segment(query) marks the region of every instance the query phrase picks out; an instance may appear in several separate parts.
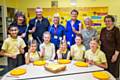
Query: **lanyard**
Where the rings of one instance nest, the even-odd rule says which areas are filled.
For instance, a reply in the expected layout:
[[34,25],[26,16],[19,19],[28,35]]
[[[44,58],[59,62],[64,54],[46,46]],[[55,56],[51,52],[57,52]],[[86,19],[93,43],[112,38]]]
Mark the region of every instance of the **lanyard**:
[[58,24],[56,28],[54,24],[54,35],[56,35],[58,31]]

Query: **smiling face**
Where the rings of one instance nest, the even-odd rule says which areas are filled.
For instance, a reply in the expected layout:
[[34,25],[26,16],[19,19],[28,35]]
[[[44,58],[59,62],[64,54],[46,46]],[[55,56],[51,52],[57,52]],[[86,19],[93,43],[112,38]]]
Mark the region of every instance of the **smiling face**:
[[97,50],[98,46],[98,44],[95,40],[91,40],[93,41],[90,41],[90,49],[95,50]]
[[81,45],[82,41],[82,38],[80,36],[76,36],[75,41],[78,46]]
[[23,16],[18,16],[17,21],[18,24],[22,24],[24,20]]
[[36,8],[36,17],[40,19],[42,18],[42,10],[43,12],[42,8]]
[[84,24],[85,22],[86,27],[88,28],[92,27],[92,20],[90,19],[85,19]]
[[114,24],[114,23],[111,18],[105,18],[104,23],[105,21],[105,25],[109,28],[113,26]]
[[77,16],[78,16],[77,12],[73,12],[75,11],[71,12],[71,19],[73,20],[77,20]]
[[37,44],[33,43],[34,44],[31,44],[30,48],[31,52],[35,52],[37,48]]
[[42,18],[42,12],[36,12],[36,17],[38,18]]
[[10,35],[12,38],[16,38],[18,33],[18,28],[14,26],[15,27],[11,27],[9,30]]
[[44,34],[43,38],[45,43],[48,44],[50,41],[50,34]]
[[55,24],[59,24],[59,17],[54,17],[53,20],[54,25]]
[[67,44],[66,43],[62,43],[60,46],[60,47],[62,50],[66,50],[67,48]]

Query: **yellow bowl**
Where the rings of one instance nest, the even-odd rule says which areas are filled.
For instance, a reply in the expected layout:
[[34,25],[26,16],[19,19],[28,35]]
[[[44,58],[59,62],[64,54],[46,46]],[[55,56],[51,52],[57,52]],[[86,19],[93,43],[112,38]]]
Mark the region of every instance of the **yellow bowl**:
[[41,60],[37,61],[34,61],[33,64],[37,66],[42,66],[46,64],[46,61],[44,60],[39,61]]
[[78,61],[74,63],[76,64],[75,65],[79,67],[88,67],[89,65],[89,64],[84,62]]
[[107,80],[111,77],[110,76],[108,73],[104,72],[93,72],[92,75],[96,78],[102,80]]
[[19,76],[25,74],[27,72],[26,69],[22,68],[18,68],[16,69],[15,69],[11,71],[10,72],[11,75],[14,76]]
[[71,60],[64,59],[60,59],[59,58],[58,63],[63,64],[67,64],[71,62]]

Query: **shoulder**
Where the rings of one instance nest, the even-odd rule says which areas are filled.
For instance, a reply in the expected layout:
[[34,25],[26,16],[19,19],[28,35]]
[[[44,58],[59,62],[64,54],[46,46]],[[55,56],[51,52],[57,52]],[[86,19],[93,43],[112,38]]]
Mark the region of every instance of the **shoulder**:
[[81,31],[82,33],[87,32],[86,29],[82,29]]
[[92,28],[92,31],[96,32],[98,31],[94,28]]
[[72,20],[67,20],[67,23],[70,23],[71,21]]
[[20,37],[17,37],[17,40],[22,41],[24,40]]
[[82,50],[86,50],[85,46],[82,44],[81,46]]
[[99,54],[101,55],[105,55],[105,53],[99,49]]
[[76,20],[76,22],[81,23],[81,21],[80,20]]
[[36,19],[37,18],[34,18],[30,19],[30,22],[34,22]]
[[90,49],[85,52],[87,54],[88,54],[92,51]]
[[9,37],[5,39],[4,42],[5,43],[10,42],[11,41]]
[[103,27],[101,31],[105,31],[106,30],[106,26],[104,29]]
[[39,45],[41,46],[40,47],[44,46],[46,44],[43,43]]
[[52,46],[54,46],[54,44],[52,43],[49,44]]
[[116,31],[119,31],[119,28],[115,26],[113,29]]
[[70,47],[73,48],[77,47],[75,44]]
[[44,22],[45,21],[48,21],[48,19],[43,17]]
[[60,24],[59,23],[59,27],[63,29],[64,29],[64,26]]

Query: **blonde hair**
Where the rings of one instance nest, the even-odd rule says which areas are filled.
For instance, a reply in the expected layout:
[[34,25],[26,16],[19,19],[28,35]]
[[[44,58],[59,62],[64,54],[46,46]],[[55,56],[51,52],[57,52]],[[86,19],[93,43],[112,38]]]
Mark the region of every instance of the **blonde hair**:
[[51,36],[50,32],[46,31],[43,33],[43,38],[45,35],[49,35],[51,38]]

